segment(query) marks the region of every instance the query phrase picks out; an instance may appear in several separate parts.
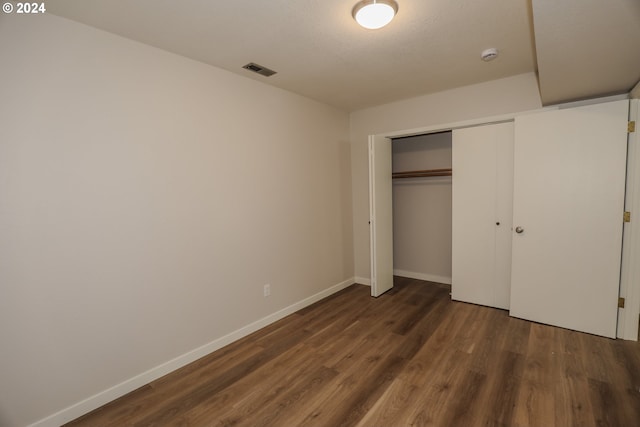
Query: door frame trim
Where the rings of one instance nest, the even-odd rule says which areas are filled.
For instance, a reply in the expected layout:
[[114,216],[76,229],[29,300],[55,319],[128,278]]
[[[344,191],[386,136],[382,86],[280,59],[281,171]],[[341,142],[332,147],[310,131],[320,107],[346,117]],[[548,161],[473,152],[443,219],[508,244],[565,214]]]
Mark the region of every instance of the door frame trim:
[[376,296],[377,278],[376,252],[377,248],[374,233],[374,225],[376,222],[374,205],[376,201],[376,190],[373,167],[372,166],[375,160],[373,146],[375,136],[370,134],[368,141],[369,180],[369,225],[370,247],[370,283],[372,296]]
[[[621,277],[619,296],[625,298],[625,308],[618,308],[618,322],[617,337],[627,340],[638,341],[640,314],[640,264],[632,261],[640,259],[640,131],[636,128],[635,132],[628,134],[627,171],[626,180],[625,211],[632,212],[631,222],[624,224],[622,254]],[[630,99],[629,119],[640,123],[640,99]]]

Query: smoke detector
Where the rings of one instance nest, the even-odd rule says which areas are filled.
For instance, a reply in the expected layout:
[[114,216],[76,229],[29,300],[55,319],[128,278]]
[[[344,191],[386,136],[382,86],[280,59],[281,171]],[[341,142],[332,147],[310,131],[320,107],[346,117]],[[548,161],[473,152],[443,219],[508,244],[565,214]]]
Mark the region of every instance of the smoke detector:
[[485,50],[481,53],[481,58],[483,61],[488,62],[494,59],[498,56],[498,49],[494,48],[490,48]]

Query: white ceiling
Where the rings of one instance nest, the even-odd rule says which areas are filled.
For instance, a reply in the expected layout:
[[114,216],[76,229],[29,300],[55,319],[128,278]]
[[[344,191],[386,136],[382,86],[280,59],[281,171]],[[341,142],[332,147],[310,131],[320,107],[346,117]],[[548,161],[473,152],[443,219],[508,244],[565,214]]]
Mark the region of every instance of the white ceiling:
[[640,0],[533,0],[535,39],[539,72],[539,82],[543,103],[549,104],[578,99],[629,92],[640,79]]
[[[544,104],[626,92],[640,79],[640,0],[399,0],[399,13],[390,25],[380,30],[364,30],[351,17],[354,0],[47,0],[47,11],[71,19],[234,72],[350,111],[365,107],[532,71],[539,71],[541,93]],[[277,71],[276,75],[267,78],[240,68],[251,61]],[[498,59],[488,63],[480,61],[480,51],[493,46],[501,50]]]

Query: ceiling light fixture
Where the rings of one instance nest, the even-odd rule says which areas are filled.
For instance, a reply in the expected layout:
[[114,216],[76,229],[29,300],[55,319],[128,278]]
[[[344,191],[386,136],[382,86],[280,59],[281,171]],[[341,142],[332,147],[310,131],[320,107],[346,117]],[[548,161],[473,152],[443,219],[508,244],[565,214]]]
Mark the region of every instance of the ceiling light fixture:
[[393,0],[362,0],[357,3],[352,10],[352,14],[355,20],[363,27],[369,29],[378,29],[383,27],[389,23],[394,17],[398,10],[398,4]]

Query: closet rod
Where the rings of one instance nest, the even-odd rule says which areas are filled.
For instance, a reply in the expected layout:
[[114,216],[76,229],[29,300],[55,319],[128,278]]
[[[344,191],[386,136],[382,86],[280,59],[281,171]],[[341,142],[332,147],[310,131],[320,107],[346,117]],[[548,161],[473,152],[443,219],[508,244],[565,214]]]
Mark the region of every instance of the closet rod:
[[448,176],[452,176],[452,168],[446,169],[440,169],[422,170],[414,171],[396,172],[392,174],[392,178],[406,178],[429,177]]

